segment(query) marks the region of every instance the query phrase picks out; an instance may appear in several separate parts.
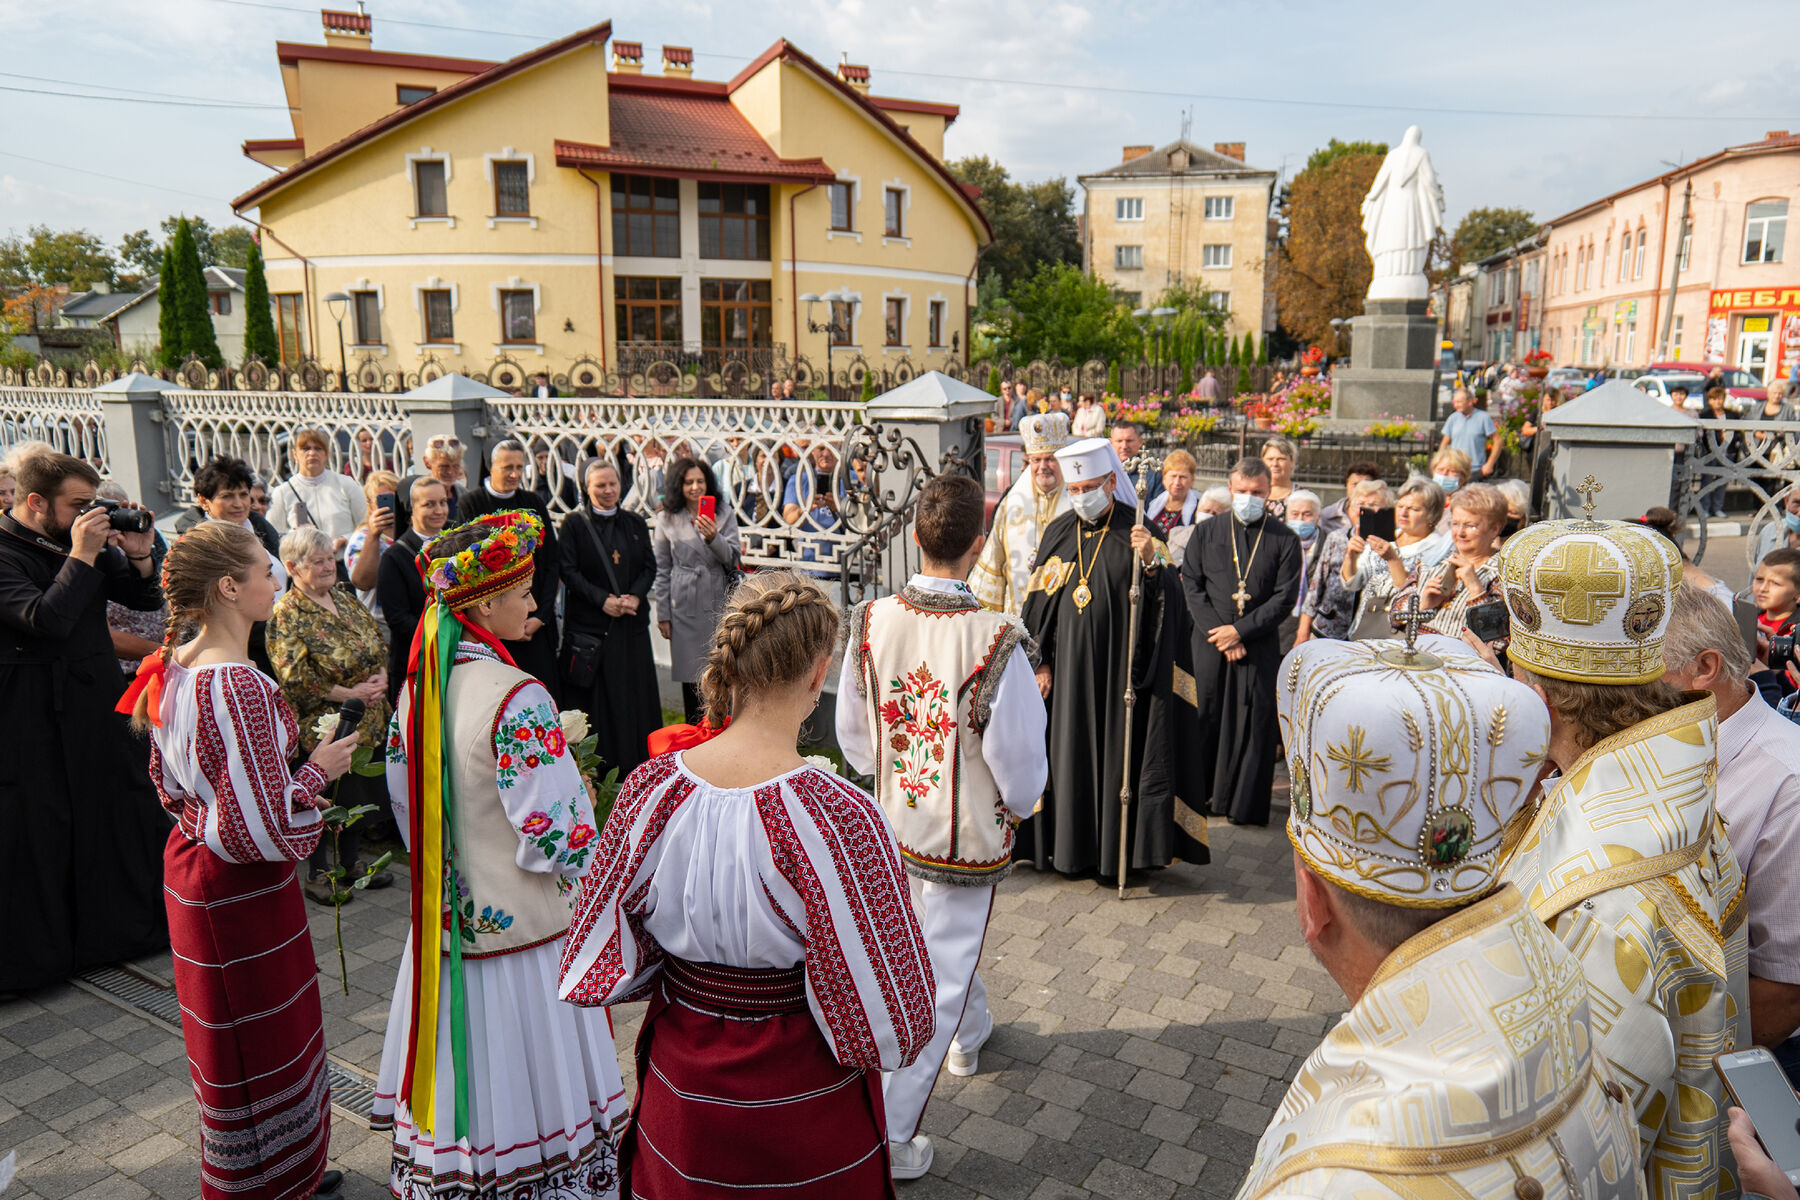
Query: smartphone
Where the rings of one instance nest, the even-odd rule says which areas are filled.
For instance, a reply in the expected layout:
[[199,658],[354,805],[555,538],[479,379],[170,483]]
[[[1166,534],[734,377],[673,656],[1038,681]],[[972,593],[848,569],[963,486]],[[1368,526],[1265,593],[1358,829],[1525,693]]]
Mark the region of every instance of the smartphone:
[[1390,542],[1394,540],[1396,535],[1396,526],[1394,509],[1389,508],[1376,510],[1363,510],[1358,525],[1358,534],[1366,540],[1372,537],[1377,537]]
[[397,493],[382,493],[376,497],[377,506],[391,513],[396,510],[397,500]]
[[1505,642],[1510,640],[1510,619],[1504,600],[1497,600],[1471,606],[1465,612],[1465,624],[1478,640],[1486,643]]
[[1447,595],[1451,595],[1455,593],[1458,566],[1454,561],[1446,559],[1438,573],[1439,589]]
[[709,520],[716,520],[716,498],[710,495],[700,497],[698,504],[698,515]]
[[1763,1047],[1754,1046],[1744,1050],[1723,1052],[1715,1056],[1714,1065],[1734,1103],[1748,1114],[1754,1123],[1759,1140],[1771,1158],[1792,1184],[1800,1187],[1800,1101],[1771,1051]]

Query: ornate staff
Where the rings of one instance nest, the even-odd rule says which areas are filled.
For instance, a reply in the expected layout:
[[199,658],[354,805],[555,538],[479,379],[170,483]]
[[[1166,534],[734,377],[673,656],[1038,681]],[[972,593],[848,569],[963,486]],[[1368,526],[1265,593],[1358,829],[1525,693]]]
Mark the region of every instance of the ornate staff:
[[[1131,766],[1136,695],[1133,667],[1136,643],[1141,616],[1143,569],[1142,558],[1134,547],[1132,554],[1132,577],[1129,595],[1128,639],[1126,653],[1124,756],[1122,766],[1118,863],[1118,898],[1122,900],[1125,896],[1132,797]],[[1151,468],[1160,464],[1145,451],[1134,458],[1133,463],[1138,467],[1136,526],[1141,528],[1145,523],[1144,510]]]

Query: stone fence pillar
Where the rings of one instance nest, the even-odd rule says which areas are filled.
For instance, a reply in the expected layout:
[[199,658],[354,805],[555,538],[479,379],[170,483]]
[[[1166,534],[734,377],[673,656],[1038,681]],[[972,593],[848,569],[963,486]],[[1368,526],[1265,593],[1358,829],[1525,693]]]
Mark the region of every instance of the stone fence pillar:
[[982,390],[933,370],[872,399],[866,406],[866,423],[887,430],[897,428],[919,445],[924,457],[923,466],[935,474],[941,469],[947,455],[954,452],[965,473],[981,482],[985,474],[985,418],[993,412],[993,397]]
[[465,457],[465,468],[471,480],[479,478],[489,432],[486,422],[486,406],[489,399],[511,400],[510,393],[476,382],[460,374],[447,374],[403,394],[399,398],[408,415],[411,432],[415,471],[425,475],[424,457],[431,438],[438,436],[453,436],[463,444],[465,456],[474,453],[473,461]]
[[135,371],[94,389],[94,395],[100,402],[107,444],[108,474],[123,487],[129,496],[160,514],[171,511],[176,505],[163,426],[162,394],[174,385]]
[[1582,517],[1584,496],[1576,490],[1591,475],[1602,488],[1593,494],[1595,518],[1631,520],[1655,506],[1681,507],[1674,503],[1673,488],[1677,450],[1693,446],[1700,423],[1690,415],[1664,404],[1622,380],[1612,380],[1545,415],[1542,428],[1551,436],[1551,460],[1541,516],[1549,520]]

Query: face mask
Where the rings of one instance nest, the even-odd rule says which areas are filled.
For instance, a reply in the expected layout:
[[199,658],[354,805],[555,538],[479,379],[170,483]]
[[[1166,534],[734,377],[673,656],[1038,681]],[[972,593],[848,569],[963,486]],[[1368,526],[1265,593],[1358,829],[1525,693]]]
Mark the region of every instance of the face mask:
[[1460,485],[1459,477],[1438,474],[1433,476],[1434,482],[1447,494],[1456,491]]
[[1784,515],[1784,523],[1789,531],[1795,533],[1800,533],[1800,516],[1792,513],[1788,513]]
[[1106,510],[1112,499],[1111,494],[1100,487],[1087,492],[1071,496],[1071,505],[1081,519],[1091,522],[1099,518]]
[[1232,511],[1239,521],[1247,524],[1261,519],[1265,511],[1265,501],[1264,497],[1248,494],[1233,494],[1232,499]]
[[1311,521],[1289,521],[1288,526],[1301,540],[1310,540],[1316,532],[1316,523]]

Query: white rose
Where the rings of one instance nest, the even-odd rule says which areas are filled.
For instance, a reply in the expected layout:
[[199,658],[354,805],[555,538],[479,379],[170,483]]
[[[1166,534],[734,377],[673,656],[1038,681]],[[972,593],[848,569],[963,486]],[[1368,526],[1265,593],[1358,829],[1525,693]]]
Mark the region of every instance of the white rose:
[[590,735],[590,724],[587,715],[581,710],[563,710],[560,716],[561,727],[566,738],[571,744],[578,744]]
[[811,766],[827,773],[836,774],[837,770],[835,762],[826,755],[807,755],[803,757],[803,761]]
[[332,740],[336,730],[338,715],[334,712],[328,712],[318,717],[313,728],[313,732],[316,739],[321,742],[326,742]]

